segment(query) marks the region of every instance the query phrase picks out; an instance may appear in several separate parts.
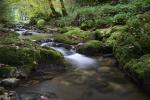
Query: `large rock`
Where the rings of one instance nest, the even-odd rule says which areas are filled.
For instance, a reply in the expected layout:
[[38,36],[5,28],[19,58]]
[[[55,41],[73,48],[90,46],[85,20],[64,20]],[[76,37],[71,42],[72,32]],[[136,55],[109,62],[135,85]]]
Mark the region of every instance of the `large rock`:
[[89,31],[85,31],[80,29],[81,28],[72,27],[68,29],[61,31],[64,33],[62,34],[56,34],[54,37],[54,39],[56,42],[60,42],[66,44],[72,44],[70,45],[74,44],[77,44],[83,42],[85,42],[92,39],[93,38],[90,33]]
[[106,46],[105,45],[105,44],[100,41],[96,40],[92,40],[88,41],[88,42],[77,46],[77,52],[87,55],[91,55],[89,56],[98,54],[103,53],[111,53],[112,51],[112,49]]
[[[43,47],[39,46],[32,42],[33,41],[20,39],[19,40],[18,36],[12,33],[12,35],[10,32],[10,34],[3,36],[0,37],[0,61],[1,63],[11,65],[9,66],[14,66],[13,68],[30,70],[30,71],[35,70],[38,66],[40,64],[46,64],[50,65],[52,64],[56,65],[58,64],[60,65],[61,63],[63,67],[64,61],[64,57],[58,52],[48,47]],[[12,72],[11,70],[12,68],[10,68],[6,67],[4,70],[4,67],[2,71],[0,68],[0,73],[2,73]],[[0,74],[1,77],[2,74]],[[10,77],[12,77],[11,75]],[[18,67],[15,67],[16,66]]]
[[15,87],[19,85],[19,81],[21,80],[14,78],[5,78],[7,79],[3,79],[1,83],[4,87]]

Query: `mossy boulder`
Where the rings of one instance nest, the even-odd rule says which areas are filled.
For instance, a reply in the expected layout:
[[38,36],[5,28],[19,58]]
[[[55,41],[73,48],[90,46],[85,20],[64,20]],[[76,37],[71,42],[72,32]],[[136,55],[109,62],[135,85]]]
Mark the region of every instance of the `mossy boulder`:
[[54,37],[55,41],[60,42],[67,44],[77,44],[81,42],[85,42],[91,39],[92,39],[92,37],[89,31],[85,31],[80,29],[81,28],[78,28],[74,27],[76,28],[72,28],[66,29],[64,32],[66,33],[55,35]]
[[123,65],[132,59],[136,59],[140,57],[145,54],[150,53],[150,36],[149,32],[150,32],[148,28],[149,27],[148,24],[136,17],[134,16],[135,17],[131,17],[128,21],[126,26],[125,27],[124,31],[121,32],[123,33],[119,35],[114,45],[114,53],[116,57],[120,63],[121,64]]
[[150,92],[150,84],[149,80],[150,76],[150,54],[145,54],[147,55],[144,55],[138,59],[133,59],[126,64],[124,68],[127,72],[130,77],[134,80],[135,80],[136,83],[140,85],[140,87],[144,88],[147,92]]
[[112,48],[114,47],[114,45],[116,42],[118,38],[122,33],[123,32],[117,31],[114,32],[110,34],[112,35],[104,41],[106,45]]
[[101,41],[105,41],[105,38],[106,40],[109,36],[110,37],[112,29],[113,28],[106,28],[104,29],[98,29],[94,32],[95,36],[95,39]]
[[40,57],[39,62],[41,62],[44,63],[42,62],[53,64],[62,64],[62,66],[64,62],[64,58],[62,54],[52,49],[47,47],[44,47],[39,49],[40,51]]
[[133,59],[126,64],[124,68],[127,70],[131,71],[129,72],[135,73],[138,78],[140,79],[149,78],[150,76],[150,54],[145,54],[147,55],[144,55],[138,59]]
[[91,56],[92,55],[97,55],[95,54],[106,52],[104,53],[111,52],[111,49],[108,47],[104,45],[105,44],[100,41],[96,40],[91,40],[86,43],[82,45],[77,48],[77,52],[87,55]]
[[125,26],[120,25],[116,26],[108,28],[102,29],[97,29],[94,33],[96,41],[97,40],[99,40],[103,42],[104,44],[105,42],[105,45],[111,48],[113,48],[114,45],[120,35],[125,31],[126,27],[126,26]]
[[11,33],[7,35],[2,35],[4,36],[0,37],[0,63],[7,64],[12,66],[16,66],[17,68],[24,67],[22,68],[28,67],[27,69],[31,70],[35,69],[38,65],[45,64],[63,64],[64,60],[64,58],[61,54],[54,50],[50,48],[42,47],[39,46],[35,44],[29,40],[27,40],[19,39],[17,35],[15,35],[12,33]]
[[41,19],[37,21],[37,26],[38,28],[42,28],[45,24],[45,20],[43,19]]

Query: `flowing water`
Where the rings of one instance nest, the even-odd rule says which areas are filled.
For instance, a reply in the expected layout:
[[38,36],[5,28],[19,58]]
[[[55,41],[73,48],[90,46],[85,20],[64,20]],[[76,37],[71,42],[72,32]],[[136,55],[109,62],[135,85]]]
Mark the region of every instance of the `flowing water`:
[[[43,46],[47,46],[54,49],[59,52],[60,52],[64,55],[65,59],[68,63],[70,63],[66,72],[57,77],[56,77],[51,80],[39,81],[35,80],[31,80],[28,82],[15,89],[20,97],[24,98],[19,100],[150,100],[150,97],[141,92],[137,87],[130,82],[116,66],[115,64],[116,60],[114,58],[110,57],[97,57],[93,58],[77,53],[73,50],[71,49],[69,50],[62,47],[53,47],[54,42],[47,42],[49,43],[44,43],[40,45]],[[27,31],[28,30],[22,30],[17,33],[21,34]],[[32,98],[30,97],[34,97],[34,99]]]
[[[17,88],[16,90],[19,95],[25,99],[22,100],[29,100],[29,97],[33,96],[34,97],[38,100],[150,100],[150,98],[139,91],[137,87],[133,85],[130,81],[126,79],[122,73],[116,68],[115,64],[115,60],[114,58],[106,57],[108,58],[100,57],[90,58],[75,52],[72,50],[68,50],[62,47],[50,47],[62,53],[64,56],[67,62],[68,62],[72,65],[69,67],[73,67],[73,70],[69,70],[65,73],[51,80],[41,81],[43,82],[37,81],[32,81],[25,85]],[[48,44],[42,44],[44,45],[42,46],[46,45]]]

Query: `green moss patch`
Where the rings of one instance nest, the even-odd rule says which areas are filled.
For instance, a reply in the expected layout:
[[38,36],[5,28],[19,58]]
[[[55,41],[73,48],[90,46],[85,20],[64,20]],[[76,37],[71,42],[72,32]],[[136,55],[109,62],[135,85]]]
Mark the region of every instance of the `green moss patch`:
[[35,44],[29,40],[25,39],[26,40],[18,38],[18,36],[17,35],[13,35],[13,33],[11,33],[6,36],[0,37],[0,63],[7,64],[12,66],[21,67],[21,65],[24,69],[24,67],[28,67],[27,69],[31,70],[36,68],[39,64],[63,64],[64,60],[64,58],[61,54],[54,50],[50,48],[42,47],[39,46]]
[[68,28],[70,29],[62,30],[66,33],[56,35],[55,37],[54,35],[54,39],[58,42],[61,42],[67,44],[77,44],[81,42],[85,42],[91,39],[92,39],[92,37],[90,33],[91,32],[81,30],[80,28]]
[[111,50],[111,49],[104,45],[101,41],[95,40],[91,40],[86,43],[78,47],[80,48],[77,48],[77,52],[91,56],[91,55],[95,55],[99,53],[106,52],[110,52]]
[[145,55],[141,57],[138,59],[133,59],[130,61],[125,65],[125,69],[129,70],[131,72],[136,74],[140,79],[149,78],[150,76],[150,54],[146,54],[148,55]]

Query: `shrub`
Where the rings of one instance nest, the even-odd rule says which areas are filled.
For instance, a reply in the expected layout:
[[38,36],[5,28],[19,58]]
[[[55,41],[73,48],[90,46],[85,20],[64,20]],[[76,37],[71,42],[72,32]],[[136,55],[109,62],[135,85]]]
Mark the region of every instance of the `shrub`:
[[41,19],[37,21],[37,24],[38,28],[42,28],[44,26],[45,22],[45,20],[43,19]]
[[113,16],[117,14],[118,12],[119,14],[119,8],[118,10],[115,6],[109,5],[105,5],[101,7],[100,12],[102,16]]
[[131,14],[127,13],[120,13],[116,15],[115,15],[113,19],[113,24],[118,25],[125,25],[127,20],[128,20],[129,17],[131,17]]
[[112,26],[113,22],[113,21],[112,17],[100,17],[96,19],[95,20],[95,26],[92,27],[99,28],[106,28]]

